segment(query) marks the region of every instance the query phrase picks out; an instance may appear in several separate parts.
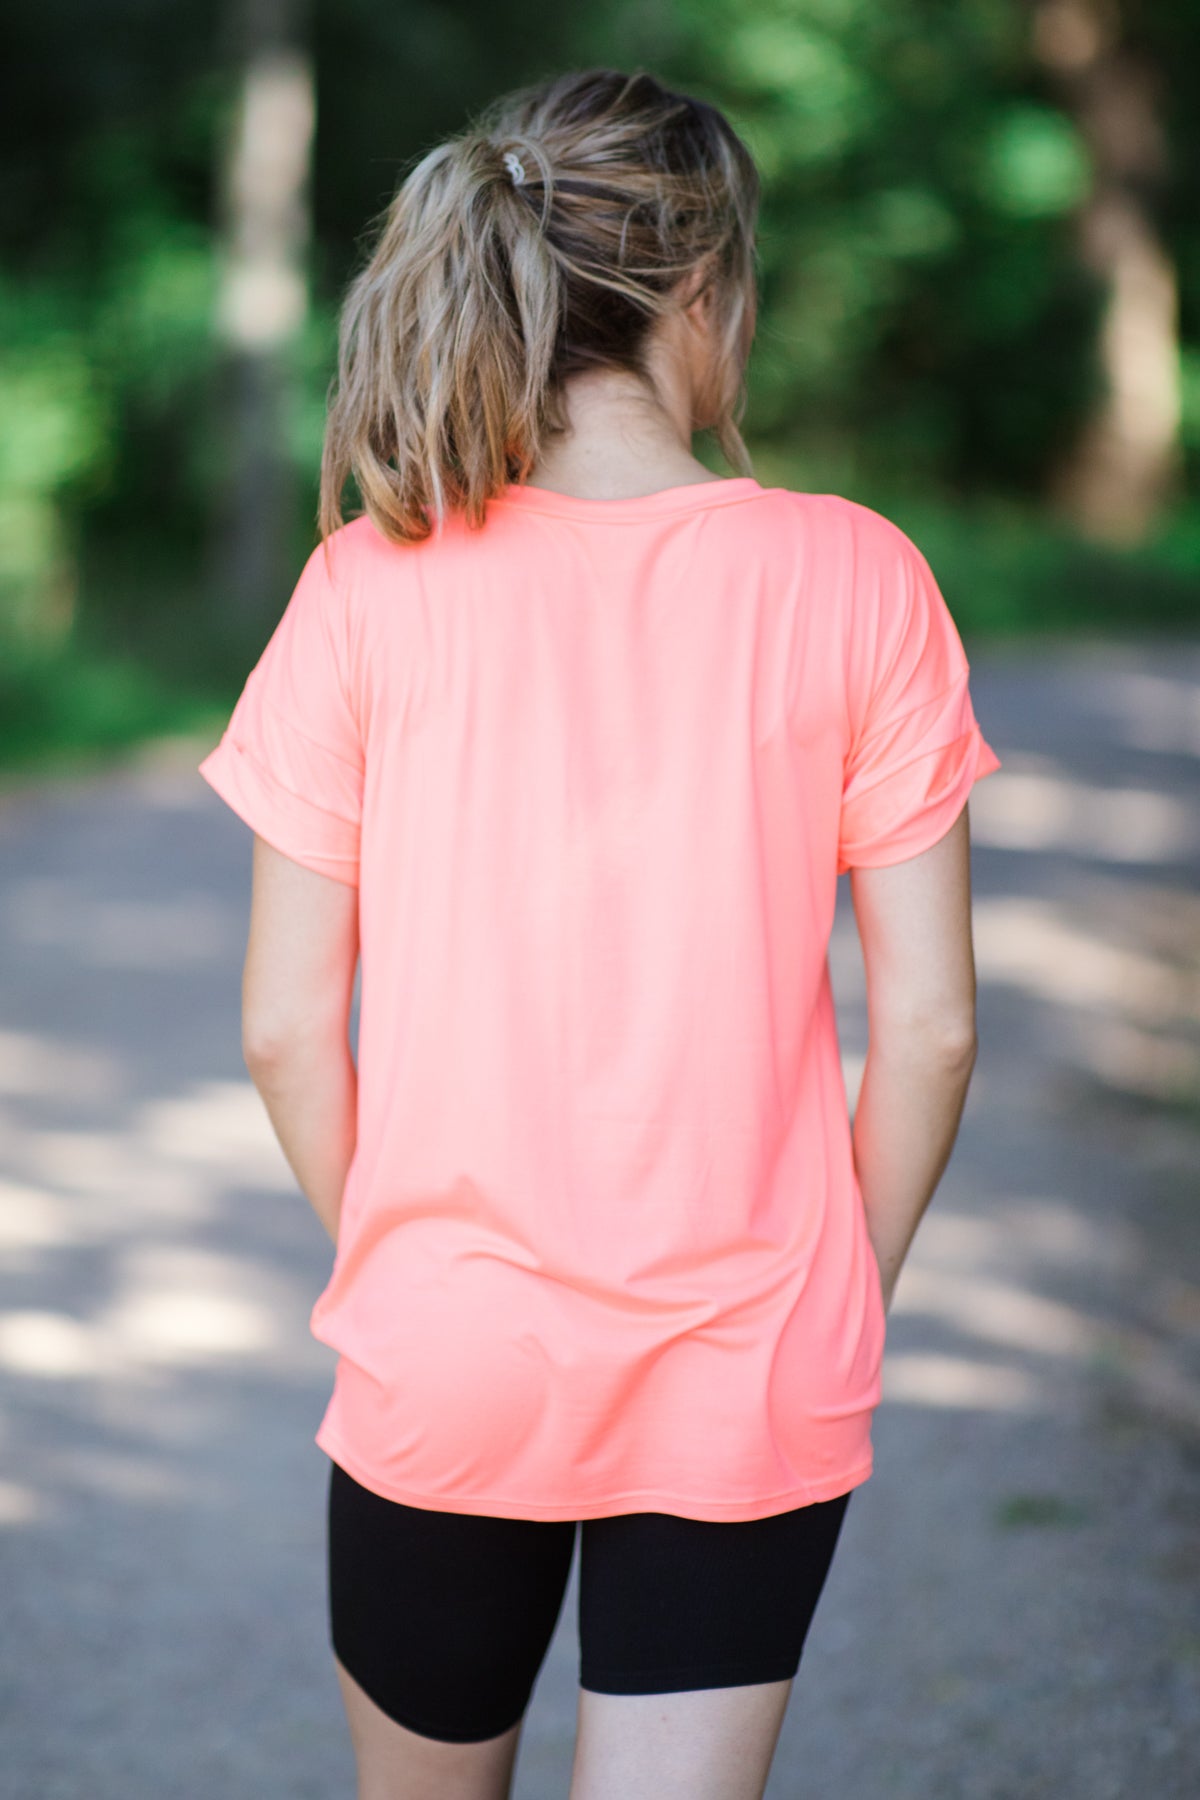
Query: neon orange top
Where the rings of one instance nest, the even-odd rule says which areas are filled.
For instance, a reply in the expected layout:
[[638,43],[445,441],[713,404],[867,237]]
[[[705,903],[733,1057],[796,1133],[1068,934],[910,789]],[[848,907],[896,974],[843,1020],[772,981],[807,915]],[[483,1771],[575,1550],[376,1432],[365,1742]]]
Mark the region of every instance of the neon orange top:
[[363,515],[315,550],[202,775],[256,833],[302,865],[359,888],[361,960],[357,1146],[346,1182],[333,1270],[310,1315],[313,1334],[340,1354],[316,1443],[377,1494],[426,1508],[553,1521],[653,1509],[708,1520],[752,1519],[838,1495],[869,1479],[885,1332],[881,1287],[857,1182],[827,959],[839,872],[908,859],[946,834],[977,780],[1001,766],[975,723],[961,638],[923,557],[897,526],[859,504],[732,478],[621,500],[578,499],[527,486],[508,488],[477,532],[454,516],[441,539],[392,546]]

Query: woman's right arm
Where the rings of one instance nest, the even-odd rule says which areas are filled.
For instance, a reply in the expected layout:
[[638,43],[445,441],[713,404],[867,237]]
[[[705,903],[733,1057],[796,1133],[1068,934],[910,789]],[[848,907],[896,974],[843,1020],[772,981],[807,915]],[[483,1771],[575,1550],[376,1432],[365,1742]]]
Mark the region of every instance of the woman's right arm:
[[906,861],[879,867],[855,867],[850,870],[852,900],[863,953],[867,987],[868,1047],[853,1124],[854,1159],[887,1307],[916,1230],[950,1158],[976,1058],[976,986],[971,920],[969,820],[966,807],[938,843]]

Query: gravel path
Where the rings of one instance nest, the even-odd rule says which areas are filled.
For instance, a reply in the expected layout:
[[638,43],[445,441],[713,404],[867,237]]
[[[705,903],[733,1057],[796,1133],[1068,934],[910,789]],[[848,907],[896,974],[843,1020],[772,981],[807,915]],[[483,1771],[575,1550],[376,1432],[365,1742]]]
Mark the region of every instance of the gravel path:
[[[1148,645],[1111,641],[979,650],[972,657],[975,710],[1005,765],[971,800],[981,1052],[955,1153],[901,1279],[891,1317],[873,1477],[854,1495],[785,1723],[767,1800],[1191,1800],[1200,1790],[1200,640]],[[295,1187],[240,1061],[238,1013],[249,885],[249,835],[193,771],[206,746],[182,743],[84,779],[11,782],[0,794],[0,1384],[0,1580],[6,1615],[0,1656],[4,1800],[351,1800],[353,1763],[326,1643],[323,1578],[325,1459],[311,1442],[332,1378],[332,1354],[307,1335],[308,1311],[329,1270],[330,1245]],[[514,1800],[566,1800],[575,1721],[575,1575],[522,1737]],[[831,955],[851,1097],[865,1047],[861,964],[845,880]]]

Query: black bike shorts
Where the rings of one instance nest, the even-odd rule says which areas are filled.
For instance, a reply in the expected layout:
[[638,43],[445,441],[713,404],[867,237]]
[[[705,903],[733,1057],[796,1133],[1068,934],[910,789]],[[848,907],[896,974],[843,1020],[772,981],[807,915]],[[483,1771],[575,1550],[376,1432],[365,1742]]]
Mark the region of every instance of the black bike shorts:
[[332,1459],[328,1503],[328,1589],[330,1640],[337,1660],[384,1713],[413,1732],[450,1742],[480,1741],[502,1734],[522,1719],[556,1626],[579,1531],[579,1685],[610,1694],[646,1694],[779,1681],[795,1677],[811,1620],[829,1570],[850,1493],[756,1520],[711,1522],[651,1511],[572,1521],[523,1520],[425,1509],[394,1501],[365,1488]]

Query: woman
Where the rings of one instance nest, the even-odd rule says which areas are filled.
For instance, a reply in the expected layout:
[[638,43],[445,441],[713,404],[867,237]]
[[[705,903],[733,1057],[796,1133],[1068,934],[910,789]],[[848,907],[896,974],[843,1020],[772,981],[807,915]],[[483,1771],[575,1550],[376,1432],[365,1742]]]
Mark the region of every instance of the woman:
[[[855,502],[759,485],[735,423],[754,324],[755,165],[721,113],[639,74],[590,69],[508,97],[409,172],[347,300],[324,457],[318,545],[203,774],[257,834],[242,1030],[246,1060],[297,1177],[337,1247],[311,1329],[340,1355],[317,1442],[329,1454],[329,1628],[365,1800],[489,1800],[508,1793],[522,1718],[558,1616],[579,1530],[581,1688],[572,1800],[758,1800],[852,1488],[869,1479],[887,1309],[903,1259],[950,1153],[976,1052],[966,796],[999,763],[974,721],[962,643],[924,559],[896,526]],[[851,1136],[826,959],[839,872],[849,872],[868,976],[870,1047]],[[690,448],[696,429],[711,428],[738,475],[714,477]],[[347,1044],[352,985],[362,950],[358,1068]],[[343,524],[339,497],[353,471],[366,511]]]

